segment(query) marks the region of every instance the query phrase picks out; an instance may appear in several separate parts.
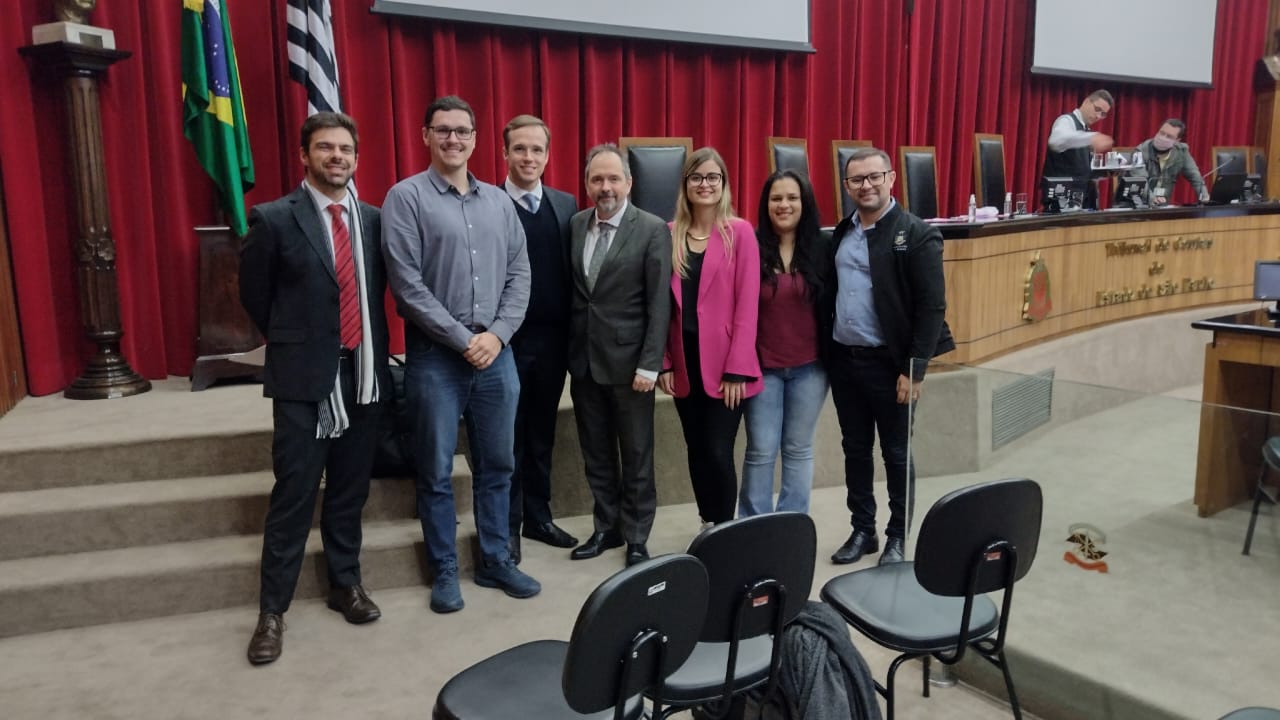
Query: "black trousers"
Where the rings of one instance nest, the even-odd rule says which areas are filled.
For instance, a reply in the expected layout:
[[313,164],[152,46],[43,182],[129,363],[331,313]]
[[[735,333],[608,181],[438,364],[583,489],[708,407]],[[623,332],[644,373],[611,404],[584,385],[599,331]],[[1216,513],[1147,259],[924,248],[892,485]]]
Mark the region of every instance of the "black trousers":
[[321,534],[331,587],[345,587],[361,583],[359,556],[362,537],[360,516],[367,498],[381,404],[359,405],[355,404],[352,362],[344,359],[340,364],[340,376],[350,427],[339,439],[316,439],[318,403],[277,400],[273,402],[274,431],[272,449],[275,480],[266,516],[261,565],[260,612],[282,614],[288,610],[297,583],[323,472],[325,483],[321,511]]
[[559,404],[563,392],[568,366],[568,344],[567,329],[548,326],[523,327],[511,344],[521,389],[515,424],[514,446],[515,468],[511,484],[509,518],[510,532],[513,537],[518,534],[523,521],[535,524],[543,524],[553,521],[550,505],[552,460]]
[[876,501],[873,493],[874,467],[872,452],[875,433],[879,436],[881,452],[886,470],[890,517],[886,530],[887,537],[904,538],[909,517],[908,476],[912,478],[910,485],[914,487],[914,471],[909,452],[910,424],[910,405],[897,403],[896,388],[900,372],[886,348],[856,348],[833,343],[827,366],[833,401],[842,433],[848,506],[853,528],[875,534]]
[[733,519],[737,497],[737,478],[734,450],[738,430],[744,411],[743,403],[733,410],[726,407],[722,398],[714,398],[707,394],[702,380],[697,335],[684,334],[686,368],[689,375],[690,392],[688,396],[675,399],[675,405],[680,418],[687,451],[689,472],[699,514],[703,521],[719,523]]
[[656,515],[656,490],[654,472],[654,392],[635,392],[630,385],[610,385],[597,383],[589,377],[572,377],[570,388],[586,477],[593,496],[594,532],[604,532],[616,528],[626,543],[646,543]]

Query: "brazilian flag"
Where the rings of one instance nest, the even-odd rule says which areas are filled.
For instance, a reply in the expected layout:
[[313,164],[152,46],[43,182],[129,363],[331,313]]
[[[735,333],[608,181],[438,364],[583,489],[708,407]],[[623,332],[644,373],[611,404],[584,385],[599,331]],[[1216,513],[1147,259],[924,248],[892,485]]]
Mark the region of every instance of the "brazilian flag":
[[181,53],[184,113],[184,134],[192,143],[199,162],[218,187],[221,203],[233,231],[242,237],[248,230],[243,194],[254,185],[254,173],[236,61],[225,0],[183,0]]

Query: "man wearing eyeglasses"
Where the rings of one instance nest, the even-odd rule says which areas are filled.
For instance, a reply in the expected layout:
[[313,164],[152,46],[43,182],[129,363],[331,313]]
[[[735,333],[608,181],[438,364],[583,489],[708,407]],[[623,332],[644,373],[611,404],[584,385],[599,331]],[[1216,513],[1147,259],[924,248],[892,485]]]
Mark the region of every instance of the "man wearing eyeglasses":
[[1096,90],[1085,98],[1078,109],[1058,117],[1052,125],[1048,141],[1048,150],[1043,168],[1043,177],[1071,177],[1085,187],[1084,208],[1097,209],[1097,189],[1093,182],[1089,182],[1091,154],[1110,151],[1115,146],[1112,136],[1089,130],[1090,126],[1110,115],[1115,101],[1107,90]]
[[426,111],[422,137],[431,154],[431,167],[392,186],[384,202],[382,237],[390,287],[406,326],[406,400],[413,418],[417,466],[417,502],[428,558],[434,572],[430,608],[444,614],[464,607],[459,584],[452,474],[459,416],[465,419],[472,458],[474,513],[482,558],[473,575],[477,585],[502,589],[510,597],[527,598],[540,593],[540,584],[517,568],[509,554],[508,520],[510,484],[514,468],[514,425],[520,385],[509,342],[523,321],[530,296],[530,271],[524,230],[505,190],[479,181],[467,168],[476,140],[475,116],[469,104],[454,95],[434,100]]
[[941,233],[901,208],[890,195],[896,177],[887,154],[877,148],[859,148],[847,159],[843,183],[857,208],[836,227],[819,311],[820,336],[826,347],[827,370],[842,435],[848,508],[851,514],[852,534],[831,558],[835,564],[851,564],[880,549],[875,527],[873,440],[878,432],[887,478],[890,515],[880,564],[902,561],[910,501],[908,479],[914,474],[909,451],[911,407],[919,399],[928,359],[956,347],[944,320],[945,304]]

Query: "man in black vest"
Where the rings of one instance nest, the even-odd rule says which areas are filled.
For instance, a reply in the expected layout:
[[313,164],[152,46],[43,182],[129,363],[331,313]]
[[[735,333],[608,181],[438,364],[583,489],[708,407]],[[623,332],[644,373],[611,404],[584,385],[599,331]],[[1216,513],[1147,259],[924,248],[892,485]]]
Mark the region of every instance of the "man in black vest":
[[1113,137],[1102,133],[1090,131],[1090,126],[1108,116],[1114,105],[1114,99],[1107,90],[1096,90],[1085,98],[1079,108],[1057,118],[1051,128],[1042,177],[1072,177],[1077,183],[1085,186],[1084,208],[1097,209],[1096,185],[1089,181],[1091,154],[1110,151],[1114,145]]
[[577,206],[572,195],[543,185],[541,179],[548,160],[550,131],[540,118],[527,114],[514,117],[503,130],[503,155],[509,169],[504,185],[515,205],[526,236],[532,279],[531,295],[524,323],[511,342],[521,386],[515,433],[515,473],[511,482],[510,519],[510,555],[517,564],[521,559],[520,536],[558,547],[573,547],[578,540],[553,523],[551,511],[551,466],[558,411],[568,367],[568,334],[571,284],[569,274],[569,221]]

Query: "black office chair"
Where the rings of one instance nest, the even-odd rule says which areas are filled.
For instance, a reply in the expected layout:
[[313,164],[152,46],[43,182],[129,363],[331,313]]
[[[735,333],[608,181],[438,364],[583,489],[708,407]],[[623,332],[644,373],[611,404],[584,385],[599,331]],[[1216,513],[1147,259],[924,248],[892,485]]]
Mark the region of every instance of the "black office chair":
[[1275,491],[1266,487],[1265,482],[1267,476],[1268,468],[1280,471],[1280,436],[1268,438],[1261,448],[1262,461],[1254,494],[1254,500],[1242,553],[1249,556],[1259,510],[1261,503],[1264,498],[1271,504],[1277,504],[1277,496]]
[[939,216],[936,176],[936,151],[934,146],[901,146],[899,150],[899,173],[902,179],[902,204],[904,209],[921,218],[933,218]]
[[974,185],[977,204],[981,206],[1001,207],[1006,191],[1004,139],[1002,134],[974,133]]
[[770,173],[780,170],[791,170],[801,174],[806,178],[810,177],[807,149],[807,141],[802,138],[792,138],[771,136],[767,138],[766,143]]
[[837,221],[852,214],[856,206],[843,181],[844,173],[850,156],[860,148],[873,147],[870,140],[832,140],[832,157],[834,172],[833,179],[835,191],[835,201],[838,214]]
[[669,222],[674,219],[676,201],[679,189],[683,181],[683,166],[687,157],[692,151],[692,137],[622,137],[618,145],[627,158],[632,174],[633,184],[629,200],[637,207],[652,213]]
[[606,580],[585,600],[568,643],[548,640],[524,643],[478,663],[451,678],[439,692],[432,716],[434,720],[508,720],[512,718],[630,720],[643,716],[643,693],[657,687],[667,675],[684,663],[697,642],[708,599],[708,576],[700,561],[686,554],[664,555],[625,569]]
[[[958,489],[938,500],[924,517],[917,537],[914,562],[892,563],[857,571],[832,579],[822,588],[821,598],[836,609],[851,625],[879,644],[902,653],[891,663],[885,685],[876,688],[886,700],[888,720],[894,718],[894,678],[902,662],[924,657],[924,694],[928,697],[929,657],[950,665],[960,661],[970,647],[1002,670],[1014,717],[1022,716],[1003,649],[1015,582],[1027,574],[1036,555],[1040,533],[1043,501],[1040,486],[1028,479],[1006,479]],[[1005,590],[1000,611],[986,593]]]
[[723,717],[731,708],[734,696],[769,682],[768,694],[775,688],[783,627],[802,611],[812,588],[816,550],[816,533],[813,521],[806,513],[780,512],[739,519],[714,526],[696,537],[687,551],[702,562],[710,578],[708,609],[698,644],[686,662],[668,677],[657,697],[671,707],[665,715],[654,712],[653,718],[661,718],[685,708],[701,706],[710,717]]
[[1280,710],[1270,708],[1258,707],[1248,707],[1233,711],[1219,719],[1222,720],[1280,720]]

